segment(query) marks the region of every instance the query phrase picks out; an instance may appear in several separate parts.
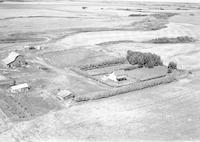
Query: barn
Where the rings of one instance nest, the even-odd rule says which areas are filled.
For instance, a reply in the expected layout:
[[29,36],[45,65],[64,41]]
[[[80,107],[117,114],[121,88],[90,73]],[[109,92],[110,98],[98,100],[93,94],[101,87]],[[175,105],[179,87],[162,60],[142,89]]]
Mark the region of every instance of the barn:
[[14,68],[24,66],[28,63],[25,61],[25,60],[24,56],[23,56],[16,52],[13,52],[9,53],[8,57],[6,57],[6,58],[2,60],[5,65],[10,68]]

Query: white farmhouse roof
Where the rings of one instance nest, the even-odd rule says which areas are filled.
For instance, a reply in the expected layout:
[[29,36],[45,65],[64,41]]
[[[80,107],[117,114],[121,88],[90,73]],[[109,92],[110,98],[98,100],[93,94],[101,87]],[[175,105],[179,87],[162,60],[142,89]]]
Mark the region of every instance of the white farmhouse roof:
[[6,57],[6,58],[2,60],[4,64],[8,65],[9,64],[14,61],[15,61],[15,60],[19,55],[20,57],[20,54],[16,52],[13,52],[9,53],[8,57]]
[[22,83],[24,84],[14,85],[16,86],[11,86],[11,90],[19,90],[24,88],[28,88],[30,86],[26,83]]

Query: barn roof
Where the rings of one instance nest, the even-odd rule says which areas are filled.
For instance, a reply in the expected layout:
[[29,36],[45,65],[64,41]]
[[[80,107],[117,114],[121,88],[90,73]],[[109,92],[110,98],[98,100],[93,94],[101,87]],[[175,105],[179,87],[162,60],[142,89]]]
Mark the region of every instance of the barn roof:
[[20,57],[20,54],[16,52],[13,52],[9,53],[9,54],[6,58],[2,60],[4,64],[8,65],[9,64],[14,61],[15,61],[15,60],[19,55]]
[[26,83],[22,83],[24,84],[20,84],[13,86],[11,86],[12,91],[13,90],[16,90],[26,88],[28,88],[30,86]]

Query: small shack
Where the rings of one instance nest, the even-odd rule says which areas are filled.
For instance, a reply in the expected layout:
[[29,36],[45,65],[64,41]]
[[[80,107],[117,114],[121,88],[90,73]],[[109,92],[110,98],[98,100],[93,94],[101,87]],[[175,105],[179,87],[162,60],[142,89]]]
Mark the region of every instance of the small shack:
[[7,57],[1,61],[6,65],[6,66],[10,68],[14,68],[24,66],[28,63],[25,61],[25,60],[24,56],[23,56],[16,52],[13,52],[9,53],[8,57]]
[[73,93],[71,91],[67,90],[61,90],[57,93],[57,97],[58,99],[63,101],[68,99],[72,97],[73,97]]
[[30,90],[30,86],[26,83],[22,83],[24,84],[20,84],[13,86],[12,85],[10,90],[13,94],[14,93],[24,92]]
[[119,70],[115,71],[109,75],[108,76],[107,78],[116,82],[127,80],[127,77],[124,71],[125,70]]

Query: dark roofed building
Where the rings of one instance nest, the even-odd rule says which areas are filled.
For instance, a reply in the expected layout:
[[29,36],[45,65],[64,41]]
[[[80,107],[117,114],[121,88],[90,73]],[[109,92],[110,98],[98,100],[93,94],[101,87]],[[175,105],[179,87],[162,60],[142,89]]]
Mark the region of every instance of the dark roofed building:
[[7,58],[6,56],[6,58],[2,60],[5,65],[11,68],[20,67],[26,65],[27,63],[25,60],[24,56],[23,56],[16,52],[11,52],[8,56]]

